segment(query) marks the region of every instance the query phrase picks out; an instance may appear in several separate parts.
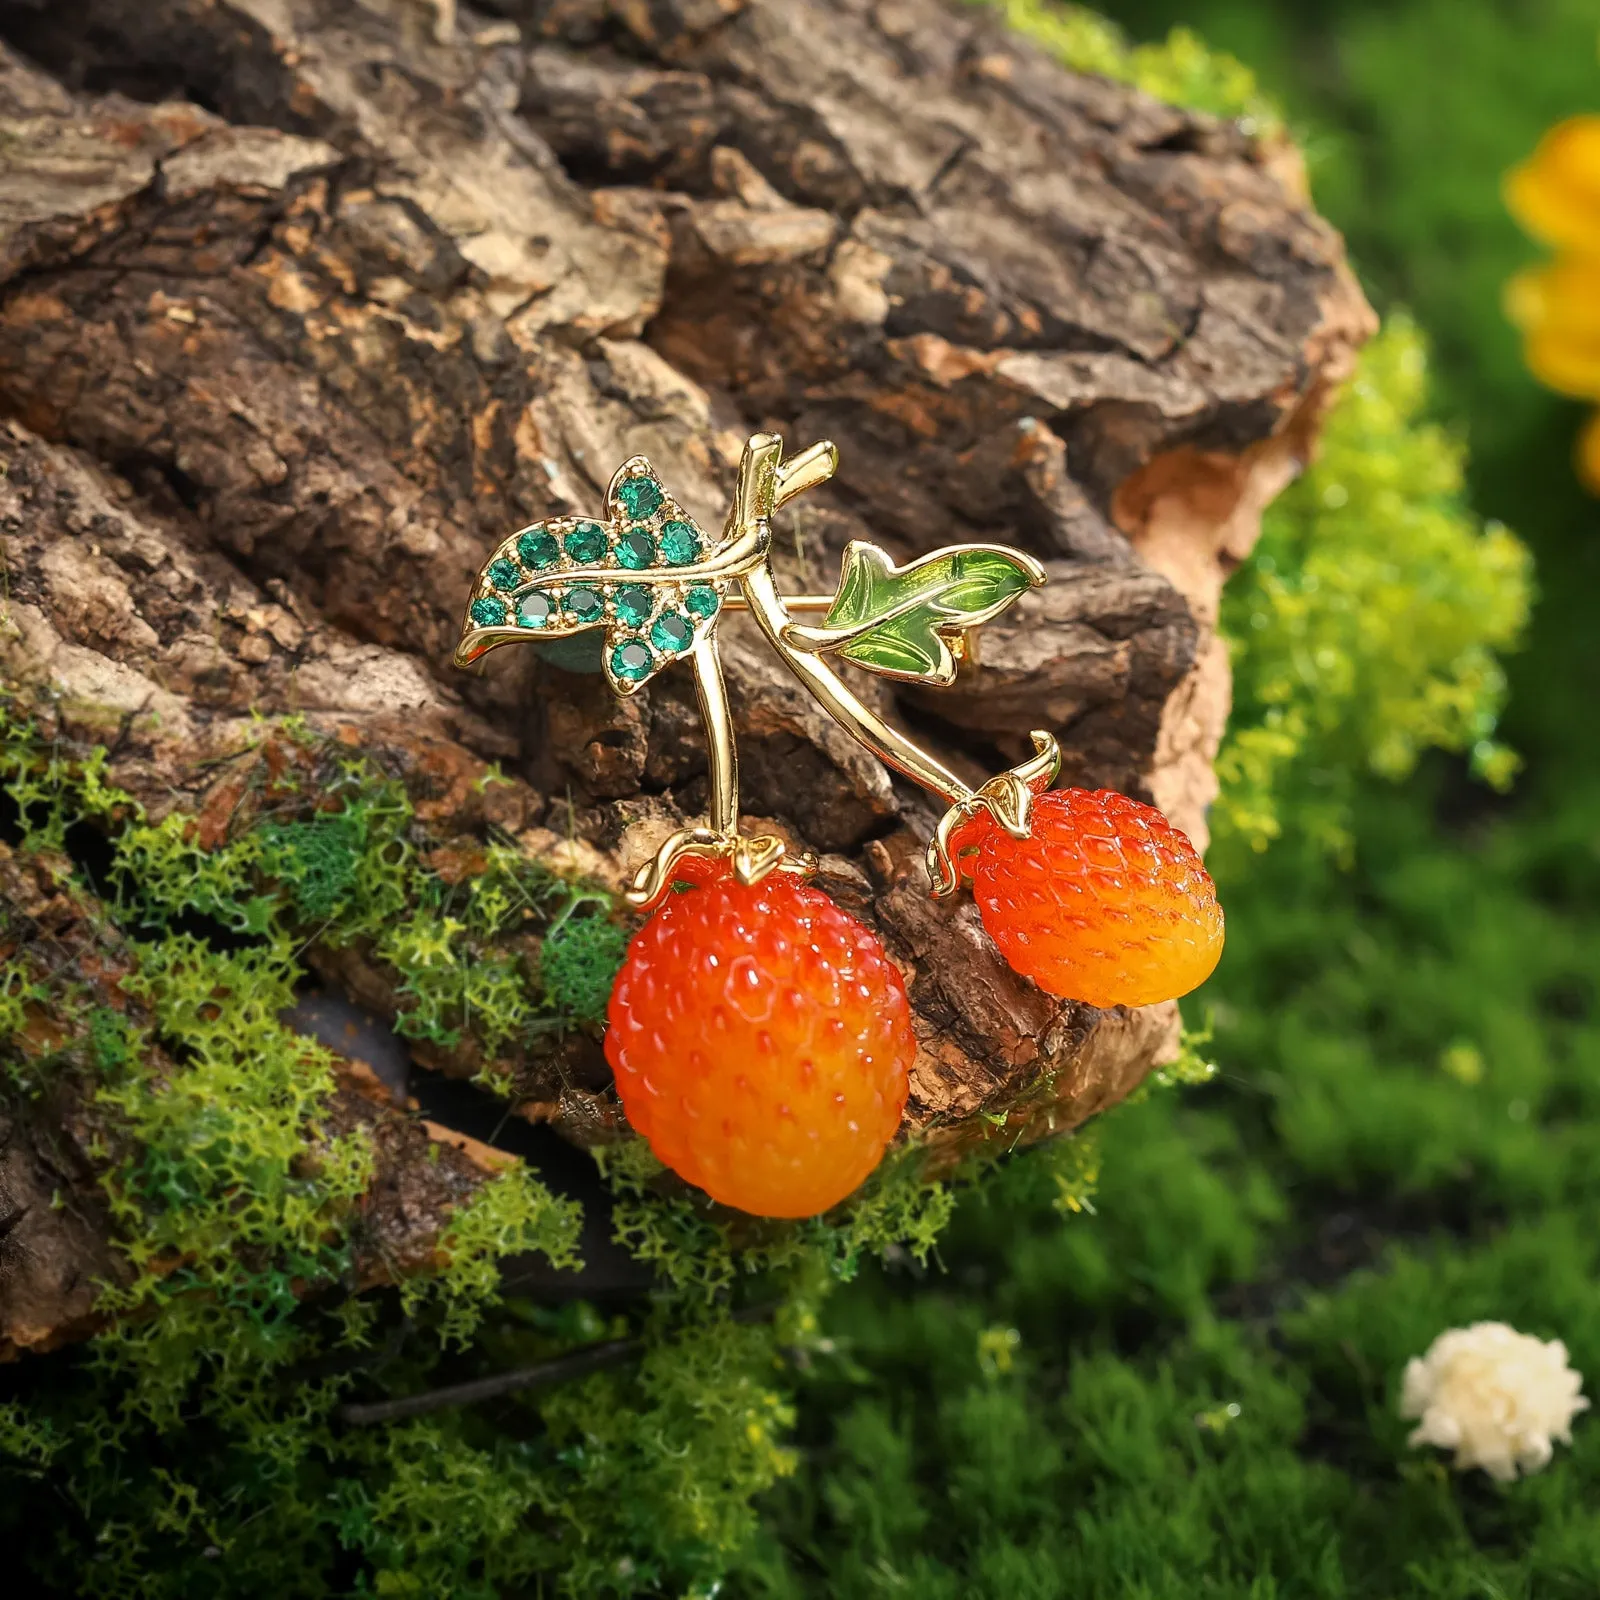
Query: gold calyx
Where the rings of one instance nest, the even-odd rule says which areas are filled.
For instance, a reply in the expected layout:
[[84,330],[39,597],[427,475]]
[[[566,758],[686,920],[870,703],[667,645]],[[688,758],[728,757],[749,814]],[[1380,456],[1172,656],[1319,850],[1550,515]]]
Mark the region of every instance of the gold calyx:
[[746,835],[696,826],[674,833],[665,840],[653,858],[638,869],[624,895],[629,905],[641,911],[652,909],[681,877],[680,868],[685,859],[728,862],[737,881],[747,886],[757,883],[777,869],[808,877],[817,870],[816,858],[808,852],[791,856],[784,841],[775,835]]
[[951,849],[954,831],[977,814],[987,811],[1012,838],[1028,838],[1034,798],[1049,789],[1059,772],[1061,759],[1058,742],[1046,731],[1034,730],[1031,735],[1036,755],[987,781],[978,791],[952,805],[941,818],[927,849],[926,862],[934,896],[946,897],[955,893],[960,884],[959,864]]

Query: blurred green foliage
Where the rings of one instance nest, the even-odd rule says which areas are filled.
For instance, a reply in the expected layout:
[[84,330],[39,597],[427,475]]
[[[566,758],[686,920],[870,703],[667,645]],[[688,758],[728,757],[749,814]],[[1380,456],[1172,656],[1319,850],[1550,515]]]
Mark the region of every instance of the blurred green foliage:
[[[1600,1432],[1586,1417],[1545,1475],[1506,1488],[1452,1477],[1439,1460],[1409,1454],[1396,1404],[1403,1365],[1446,1327],[1489,1318],[1568,1343],[1580,1372],[1600,1374],[1600,1238],[1591,1224],[1600,1200],[1600,1022],[1594,1014],[1600,860],[1593,832],[1497,830],[1471,854],[1433,827],[1415,792],[1363,793],[1355,803],[1359,866],[1349,873],[1290,837],[1253,862],[1249,881],[1230,884],[1230,944],[1214,999],[1220,1075],[1204,1090],[1150,1096],[1103,1119],[1094,1212],[1063,1220],[1042,1164],[1018,1160],[961,1205],[939,1248],[943,1272],[923,1279],[873,1270],[830,1302],[826,1325],[837,1352],[802,1389],[800,1442],[810,1470],[782,1490],[747,1592],[773,1596],[1150,1597],[1572,1597],[1600,1593]],[[984,1359],[993,1328],[1018,1332],[1009,1372]]]
[[1070,68],[1129,82],[1156,98],[1219,116],[1245,118],[1257,133],[1276,133],[1281,120],[1276,106],[1260,91],[1255,73],[1240,60],[1208,45],[1189,27],[1174,24],[1160,43],[1138,44],[1099,11],[1054,0],[968,0],[997,12],[1007,26],[1029,37]]
[[1213,815],[1219,870],[1227,872],[1236,843],[1259,851],[1282,833],[1286,815],[1298,833],[1349,861],[1355,842],[1348,826],[1351,797],[1365,774],[1396,780],[1408,777],[1427,748],[1470,752],[1473,771],[1498,790],[1509,788],[1518,758],[1493,738],[1506,687],[1499,656],[1518,642],[1527,618],[1531,574],[1527,549],[1500,524],[1481,528],[1463,500],[1464,447],[1437,424],[1425,422],[1427,363],[1424,343],[1410,318],[1396,313],[1362,355],[1358,372],[1330,413],[1315,463],[1266,512],[1259,548],[1224,592],[1222,627],[1233,642],[1235,695],[1226,742],[1216,765],[1222,791]]

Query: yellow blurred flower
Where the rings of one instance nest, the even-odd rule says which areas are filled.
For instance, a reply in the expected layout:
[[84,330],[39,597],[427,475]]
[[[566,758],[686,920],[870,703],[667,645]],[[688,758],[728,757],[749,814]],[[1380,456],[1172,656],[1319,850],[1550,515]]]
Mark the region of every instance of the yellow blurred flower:
[[1505,199],[1514,217],[1529,234],[1552,247],[1600,258],[1600,115],[1581,115],[1565,120],[1546,133],[1528,160],[1512,170],[1505,182]]
[[[1508,209],[1529,234],[1557,250],[1554,260],[1518,273],[1507,286],[1506,310],[1524,337],[1524,358],[1532,374],[1549,388],[1572,397],[1600,402],[1600,114],[1569,118],[1546,133],[1530,158],[1507,175],[1504,188]],[[1600,495],[1600,413],[1595,414],[1579,436],[1576,467],[1588,488]]]
[[1563,255],[1548,263],[1519,272],[1507,285],[1507,312],[1524,336],[1524,358],[1535,377],[1549,388],[1576,398],[1600,401],[1600,258]]

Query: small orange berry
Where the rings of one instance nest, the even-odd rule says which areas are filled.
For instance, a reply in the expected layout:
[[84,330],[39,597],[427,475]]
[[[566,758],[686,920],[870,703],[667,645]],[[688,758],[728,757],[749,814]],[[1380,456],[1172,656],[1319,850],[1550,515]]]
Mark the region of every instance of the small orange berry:
[[803,1217],[820,1213],[847,1197],[876,1167],[900,1123],[915,1046],[903,980],[872,932],[792,874],[779,871],[748,887],[725,873],[703,886],[671,895],[634,937],[611,995],[606,1051],[628,1119],[666,1166],[726,1205],[767,1217]]
[[1113,791],[1068,789],[1047,792],[1033,802],[1030,838],[1016,841],[990,819],[972,868],[974,894],[985,927],[1011,966],[1051,994],[1100,1006],[1140,1006],[1178,997],[1197,987],[1215,968],[1223,946],[1224,924],[1212,882],[1188,838],[1156,810]]

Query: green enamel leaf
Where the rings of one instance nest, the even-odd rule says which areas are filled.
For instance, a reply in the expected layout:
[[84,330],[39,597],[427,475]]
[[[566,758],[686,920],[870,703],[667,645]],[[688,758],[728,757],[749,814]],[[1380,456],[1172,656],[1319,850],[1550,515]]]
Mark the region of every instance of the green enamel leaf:
[[953,678],[955,664],[948,640],[965,629],[991,619],[1043,576],[1031,559],[999,547],[975,546],[938,552],[896,570],[882,552],[864,543],[851,543],[846,552],[839,588],[820,630],[795,629],[796,641],[815,649],[829,649],[866,668],[891,675],[947,682]]
[[912,615],[890,620],[839,652],[843,657],[869,669],[889,674],[922,677],[937,677],[942,673],[949,648],[923,617]]

